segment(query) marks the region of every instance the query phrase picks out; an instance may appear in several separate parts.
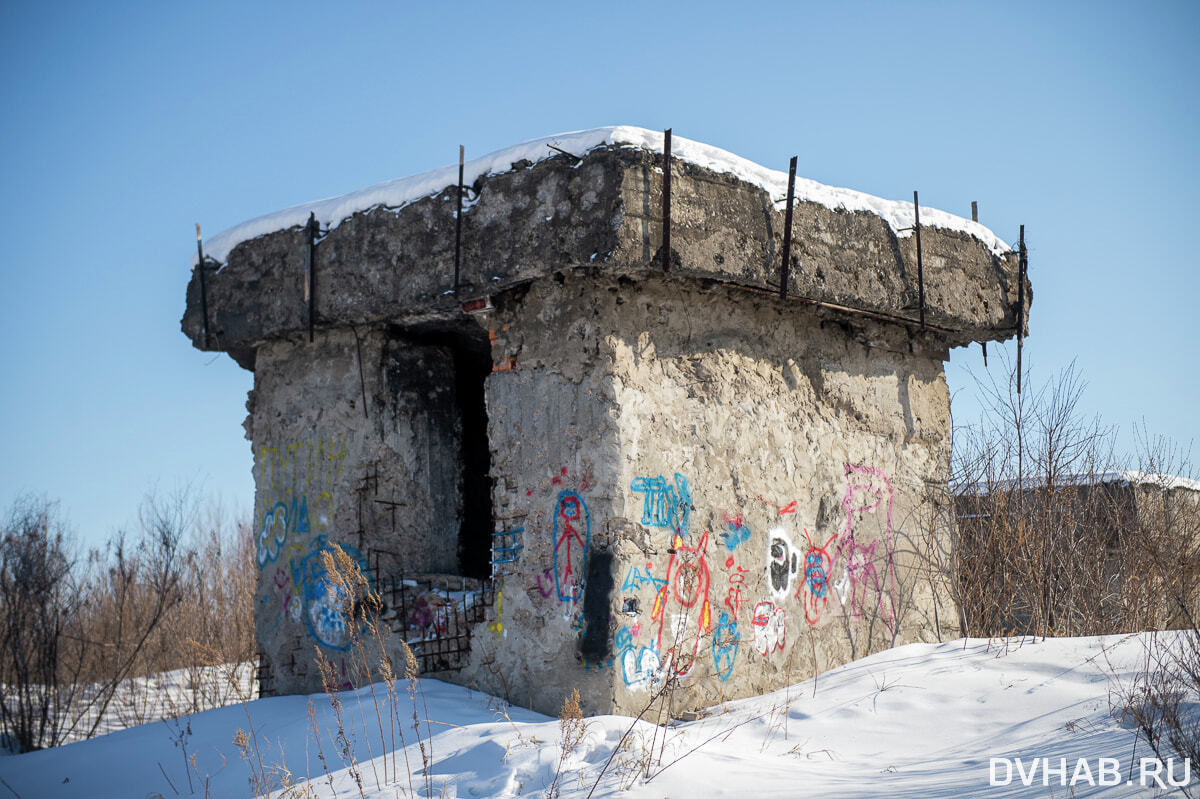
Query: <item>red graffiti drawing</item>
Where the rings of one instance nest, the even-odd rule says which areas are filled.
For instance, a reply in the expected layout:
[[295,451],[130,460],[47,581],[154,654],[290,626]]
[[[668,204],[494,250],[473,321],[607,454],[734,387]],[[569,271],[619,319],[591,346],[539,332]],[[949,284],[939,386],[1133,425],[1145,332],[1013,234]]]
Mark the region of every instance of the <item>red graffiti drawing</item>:
[[830,587],[829,582],[832,569],[832,559],[828,551],[829,546],[836,540],[837,534],[832,535],[821,547],[814,544],[806,527],[804,533],[809,545],[804,558],[804,576],[796,596],[802,599],[806,620],[811,625],[816,625],[820,620],[823,611],[828,602]]
[[734,559],[731,555],[725,562],[726,568],[735,569],[729,578],[730,586],[723,604],[730,609],[731,620],[737,621],[739,612],[742,606],[749,603],[749,599],[745,598],[742,588],[745,581],[745,575],[748,570],[741,566],[734,563]]
[[697,609],[697,629],[689,651],[683,640],[687,636],[682,630],[675,635],[665,653],[670,656],[671,667],[677,675],[688,675],[694,665],[702,636],[711,630],[711,611],[709,599],[710,575],[706,557],[709,532],[705,531],[696,547],[686,547],[682,537],[676,534],[673,540],[673,551],[667,567],[666,582],[657,594],[652,611],[652,621],[658,622],[655,648],[663,654],[663,633],[669,609],[675,604],[686,610]]
[[793,500],[785,506],[780,506],[773,503],[758,495],[756,498],[760,501],[770,506],[776,510],[780,516],[797,513],[798,505],[798,500]]
[[576,492],[567,490],[560,492],[555,511],[555,530],[554,559],[556,588],[560,601],[578,602],[584,575],[576,572],[584,566],[576,566],[576,560],[581,564],[586,555],[588,540],[590,533],[587,511],[582,499]]

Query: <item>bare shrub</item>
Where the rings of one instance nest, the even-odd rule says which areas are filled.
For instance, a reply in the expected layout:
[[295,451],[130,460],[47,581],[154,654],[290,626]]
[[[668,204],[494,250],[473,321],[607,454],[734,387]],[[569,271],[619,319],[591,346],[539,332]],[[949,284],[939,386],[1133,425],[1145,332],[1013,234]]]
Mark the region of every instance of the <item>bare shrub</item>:
[[[139,535],[116,534],[105,547],[80,555],[70,544],[56,504],[43,499],[23,498],[15,502],[0,532],[0,718],[0,727],[21,750],[51,746],[137,723],[226,704],[237,699],[227,680],[215,678],[212,653],[244,665],[246,685],[253,667],[253,543],[246,525],[231,525],[219,506],[210,506],[203,526],[196,496],[186,488],[170,494],[149,494],[139,512]],[[165,682],[158,673],[184,669]]]
[[[1199,560],[1194,541],[1188,545],[1154,509],[1154,486],[1138,485],[1127,473],[1114,470],[1114,432],[1095,418],[1086,418],[1079,409],[1085,385],[1072,364],[1040,387],[1024,377],[1024,393],[1016,393],[1016,375],[1008,369],[1005,382],[978,381],[987,411],[981,424],[956,430],[952,484],[956,494],[957,523],[951,562],[954,575],[951,585],[965,635],[1090,635],[1160,628],[1178,616],[1174,595],[1184,582],[1194,586]],[[1175,573],[1159,566],[1176,563]]]
[[1132,724],[1160,760],[1175,756],[1200,764],[1200,617],[1196,614],[1200,597],[1200,491],[1196,492],[1187,453],[1163,437],[1151,437],[1142,429],[1140,437],[1142,453],[1139,466],[1143,479],[1134,497],[1138,508],[1136,535],[1143,545],[1129,556],[1141,560],[1156,579],[1151,586],[1132,586],[1126,601],[1144,606],[1163,605],[1161,620],[1171,631],[1154,633],[1144,638],[1145,664],[1132,680],[1117,683],[1116,712]]
[[559,712],[560,742],[560,754],[553,779],[546,792],[547,799],[555,799],[560,795],[561,789],[560,783],[563,768],[567,760],[581,745],[586,735],[588,726],[583,717],[578,688],[573,688],[571,694],[564,699]]
[[84,602],[76,582],[75,563],[56,504],[44,499],[26,497],[16,500],[0,534],[0,685],[0,726],[18,750],[28,751],[56,744],[63,737],[64,711],[73,697],[69,664],[78,667],[84,642],[76,640],[79,630],[75,622]]

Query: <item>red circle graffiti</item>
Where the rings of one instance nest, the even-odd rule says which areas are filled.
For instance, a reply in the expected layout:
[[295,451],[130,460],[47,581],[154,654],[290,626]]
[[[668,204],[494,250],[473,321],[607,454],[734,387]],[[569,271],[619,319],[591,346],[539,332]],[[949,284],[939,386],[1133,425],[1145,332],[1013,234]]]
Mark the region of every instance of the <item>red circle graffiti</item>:
[[569,521],[575,520],[580,518],[580,504],[578,499],[572,496],[566,496],[560,501],[559,510],[561,517]]

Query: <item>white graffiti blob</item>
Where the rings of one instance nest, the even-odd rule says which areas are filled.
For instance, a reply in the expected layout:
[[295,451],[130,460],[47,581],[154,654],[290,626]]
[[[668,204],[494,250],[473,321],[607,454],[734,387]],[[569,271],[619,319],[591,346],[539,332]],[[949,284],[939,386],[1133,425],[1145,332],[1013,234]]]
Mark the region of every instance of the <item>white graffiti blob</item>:
[[773,602],[764,600],[759,602],[755,605],[752,623],[755,650],[762,656],[767,657],[772,651],[783,650],[786,644],[786,617],[785,610],[781,607],[776,607]]
[[649,646],[636,646],[633,641],[633,634],[628,627],[624,627],[617,633],[616,642],[620,655],[622,677],[627,686],[635,690],[648,688],[657,683],[661,677],[662,670],[659,655]]

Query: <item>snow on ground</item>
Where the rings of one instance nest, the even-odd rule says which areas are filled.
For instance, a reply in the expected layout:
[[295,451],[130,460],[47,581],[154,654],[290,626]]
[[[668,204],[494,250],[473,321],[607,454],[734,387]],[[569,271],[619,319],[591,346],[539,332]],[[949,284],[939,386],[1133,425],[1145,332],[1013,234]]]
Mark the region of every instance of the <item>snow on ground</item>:
[[[657,729],[648,722],[639,722],[596,789],[595,796],[672,797],[704,796],[945,797],[1155,796],[1176,794],[1140,785],[1139,760],[1153,755],[1109,709],[1114,679],[1128,681],[1145,657],[1141,636],[1000,642],[973,639],[939,645],[914,644],[882,652],[777,693],[715,707],[708,716],[667,729],[663,770],[650,780],[636,779],[629,772]],[[265,764],[285,764],[295,778],[311,777],[315,797],[360,796],[354,777],[338,760],[337,723],[327,696],[268,698],[138,727],[55,749],[0,759],[2,784],[18,797],[249,797],[249,772],[232,741],[238,728],[252,731]],[[627,717],[590,717],[584,742],[560,764],[559,720],[516,708],[503,709],[493,697],[433,680],[420,681],[431,724],[432,782],[435,796],[545,797],[558,772],[562,797],[584,797],[632,722]],[[372,689],[381,700],[383,727],[389,726],[385,689],[382,684],[340,694],[349,748],[358,758],[364,797],[411,796],[404,757],[412,764],[413,787],[422,795],[421,756],[412,728],[413,703],[400,681],[397,705],[408,747],[383,756]],[[1119,760],[1120,785],[1089,785],[1082,776],[1065,788],[1054,771],[1045,785],[1040,770],[1026,786],[1014,769],[1009,785],[989,786],[990,758],[1019,758],[1027,774],[1032,758],[1066,758],[1068,780],[1077,775],[1078,758],[1085,758],[1094,780],[1100,778],[1101,757]],[[321,752],[310,730],[309,702],[322,738]],[[321,767],[320,753],[332,771],[332,788]],[[1132,763],[1134,785],[1125,783]]]
[[[303,204],[255,218],[222,232],[205,242],[205,255],[223,263],[235,245],[256,237],[305,224],[311,212],[324,227],[333,228],[355,213],[376,207],[397,208],[457,185],[457,164],[408,177],[383,182],[348,194]],[[664,133],[631,126],[611,126],[535,139],[470,160],[464,163],[464,185],[471,185],[478,177],[512,171],[517,162],[537,163],[563,151],[579,156],[599,147],[611,145],[641,148],[655,152],[662,152]],[[732,175],[768,191],[779,210],[786,204],[787,173],[771,169],[711,145],[672,135],[672,157]],[[913,203],[886,200],[850,189],[827,186],[806,178],[796,177],[795,200],[814,202],[831,208],[875,213],[884,219],[899,237],[912,235],[914,212]],[[997,255],[1013,249],[982,224],[939,210],[921,207],[922,225],[964,231],[979,238]]]
[[[201,666],[128,679],[120,682],[102,715],[98,705],[82,708],[65,721],[68,726],[74,722],[73,732],[67,737],[70,742],[84,739],[99,714],[98,734],[110,733],[136,725],[227,705],[238,697],[257,698],[257,684],[253,662],[218,666]],[[93,700],[97,687],[93,686],[89,692],[86,688],[77,705]]]

